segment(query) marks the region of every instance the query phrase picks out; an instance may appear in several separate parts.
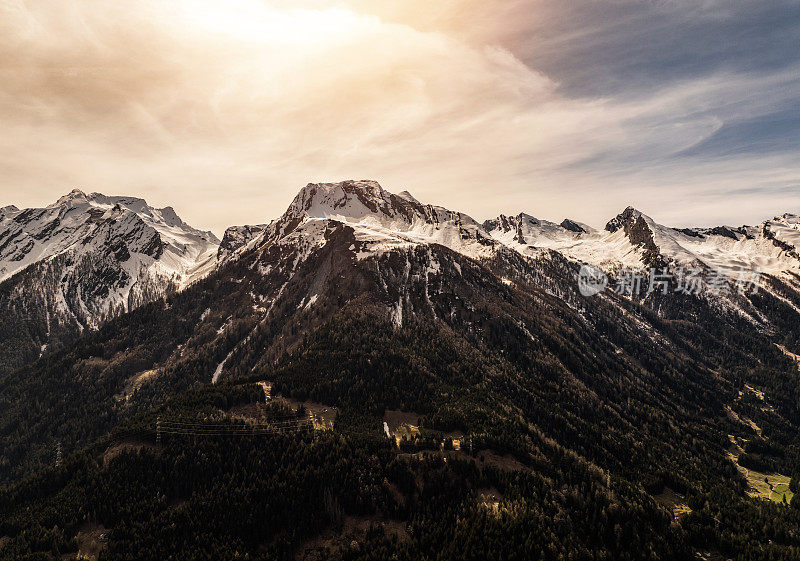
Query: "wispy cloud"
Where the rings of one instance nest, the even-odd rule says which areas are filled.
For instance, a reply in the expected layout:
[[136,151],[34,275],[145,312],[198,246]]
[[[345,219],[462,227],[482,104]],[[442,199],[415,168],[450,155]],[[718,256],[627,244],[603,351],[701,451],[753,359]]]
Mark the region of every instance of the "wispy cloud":
[[[528,212],[548,218],[571,217],[598,224],[631,202],[661,220],[677,223],[744,222],[785,210],[800,210],[800,195],[785,185],[796,185],[800,163],[793,149],[792,104],[800,90],[797,66],[774,64],[755,69],[751,63],[694,65],[656,80],[658,58],[632,51],[627,62],[588,57],[582,64],[577,56],[594,45],[619,53],[606,32],[620,27],[586,2],[586,18],[571,28],[566,19],[576,7],[559,9],[548,1],[422,3],[417,1],[260,3],[256,0],[98,3],[83,0],[30,5],[20,1],[0,4],[0,178],[0,194],[7,203],[42,204],[76,184],[90,190],[144,195],[155,203],[175,205],[188,221],[220,231],[231,223],[262,222],[280,213],[297,190],[308,181],[374,177],[393,190],[409,189],[419,197],[486,217],[497,212]],[[703,18],[729,21],[707,1]],[[562,35],[532,33],[549,25]],[[623,29],[645,20],[627,16]],[[575,59],[554,54],[560,45]],[[631,72],[630,90],[620,86]],[[591,75],[603,85],[587,87]],[[552,60],[564,61],[559,72]]]

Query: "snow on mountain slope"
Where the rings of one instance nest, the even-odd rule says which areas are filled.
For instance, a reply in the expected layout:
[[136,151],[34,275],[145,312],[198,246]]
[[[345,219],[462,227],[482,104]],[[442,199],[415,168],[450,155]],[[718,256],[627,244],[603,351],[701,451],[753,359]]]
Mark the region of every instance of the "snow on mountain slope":
[[86,194],[76,189],[47,207],[21,210],[11,207],[5,207],[0,215],[0,282],[30,265],[68,251],[79,252],[95,250],[104,243],[123,243],[129,253],[148,257],[158,264],[159,273],[167,275],[181,285],[186,284],[200,267],[214,257],[219,241],[213,233],[196,230],[182,221],[171,207],[156,209],[147,205],[144,200],[130,197],[109,197],[98,193]]
[[755,271],[781,276],[800,271],[800,260],[796,249],[800,243],[800,216],[786,214],[763,223],[757,227],[676,229],[659,224],[649,217],[630,206],[613,219],[600,231],[566,220],[560,224],[536,219],[526,214],[511,217],[501,216],[483,223],[494,239],[524,254],[530,254],[534,248],[545,248],[557,251],[572,259],[591,264],[607,271],[623,268],[643,268],[667,266],[719,271],[734,278],[744,271]]
[[567,219],[560,224],[538,219],[523,212],[515,216],[509,216],[501,215],[496,219],[484,221],[483,226],[492,238],[506,246],[525,254],[531,254],[534,249],[551,249],[563,252],[569,248],[579,245],[583,245],[591,240],[598,239],[597,231],[590,226]]
[[214,269],[219,241],[212,233],[195,229],[183,222],[171,207],[155,209],[139,198],[106,196],[98,193],[87,194],[76,189],[47,207],[21,210],[6,206],[0,213],[0,281],[15,283],[10,298],[17,302],[27,302],[38,297],[48,313],[58,314],[82,328],[96,326],[119,313],[189,284]]
[[[743,271],[756,271],[777,276],[784,276],[800,270],[800,262],[795,247],[800,238],[797,217],[787,215],[763,222],[760,226],[735,228],[726,227],[680,230],[657,224],[650,218],[638,212],[646,227],[647,233],[640,233],[638,238],[629,236],[631,243],[652,251],[651,262],[645,261],[646,265],[655,264],[659,256],[662,263],[677,266],[716,270],[735,278]],[[652,245],[645,239],[648,234],[652,238]],[[613,221],[608,224],[613,228]]]
[[572,260],[592,264],[608,272],[625,268],[676,267],[719,271],[735,278],[744,270],[783,276],[800,271],[800,260],[796,249],[800,243],[800,217],[788,214],[766,221],[757,227],[689,229],[680,230],[659,224],[631,206],[612,219],[602,231],[569,219],[556,223],[538,219],[524,213],[513,216],[501,216],[480,224],[467,215],[437,206],[421,203],[406,191],[396,195],[385,190],[377,182],[365,180],[309,184],[299,192],[285,213],[266,227],[243,227],[230,229],[223,244],[225,256],[271,240],[297,240],[307,235],[321,236],[325,230],[316,223],[331,221],[343,223],[353,228],[357,242],[354,249],[360,259],[378,252],[417,245],[440,244],[471,258],[490,259],[500,251],[511,249],[529,257],[540,257],[543,249],[557,251]]
[[535,218],[524,213],[511,217],[501,215],[496,219],[484,221],[484,227],[495,240],[525,255],[535,255],[537,249],[548,249],[557,251],[572,259],[589,263],[604,269],[613,269],[621,267],[637,267],[642,265],[643,253],[629,238],[623,230],[611,232],[607,231],[599,231],[587,225],[566,219],[559,224]]
[[708,233],[702,233],[697,237],[688,236],[681,234],[681,245],[709,267],[724,271],[755,270],[777,276],[785,276],[793,272],[800,272],[800,260],[795,249],[795,244],[786,240],[797,240],[791,229],[773,221],[766,221],[759,227],[743,227],[736,230],[726,229],[736,236]]
[[524,213],[511,217],[500,215],[496,220],[488,220],[483,223],[483,227],[496,239],[510,246],[517,244],[524,246],[531,246],[547,248],[563,245],[569,243],[591,231],[588,227],[572,222],[580,231],[568,229],[558,224],[544,220],[540,220]]
[[116,207],[129,210],[159,234],[164,250],[157,261],[165,273],[172,274],[179,286],[183,287],[209,273],[215,266],[216,254],[220,241],[212,232],[198,230],[185,223],[170,206],[159,209],[151,207],[142,199],[131,197],[108,197],[95,192],[86,197],[90,205],[101,209],[112,210]]
[[402,195],[391,194],[374,181],[345,181],[338,183],[309,184],[299,192],[285,213],[264,231],[260,242],[284,238],[296,230],[313,232],[318,236],[322,230],[315,224],[336,221],[353,228],[358,245],[358,255],[363,258],[376,252],[422,244],[440,244],[472,258],[483,258],[492,256],[497,244],[474,219],[462,213],[451,211],[442,207],[421,204],[405,191]]

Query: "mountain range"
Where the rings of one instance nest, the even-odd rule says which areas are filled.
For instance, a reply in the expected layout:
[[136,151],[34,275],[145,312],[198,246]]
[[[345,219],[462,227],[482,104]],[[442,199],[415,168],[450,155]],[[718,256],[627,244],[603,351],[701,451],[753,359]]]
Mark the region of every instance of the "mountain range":
[[[552,250],[573,262],[588,263],[612,275],[622,269],[687,268],[718,272],[733,280],[746,271],[769,275],[794,290],[800,289],[800,254],[800,217],[787,213],[754,226],[677,229],[660,225],[631,206],[609,221],[602,231],[569,219],[557,224],[524,213],[478,222],[465,214],[417,201],[410,193],[390,194],[375,181],[348,181],[340,183],[310,184],[300,191],[284,215],[268,224],[229,227],[220,241],[213,233],[198,230],[183,222],[171,207],[156,209],[136,197],[108,196],[74,190],[46,208],[21,210],[9,205],[0,211],[0,309],[17,316],[19,326],[4,339],[15,348],[3,348],[3,368],[20,366],[37,358],[48,349],[53,349],[123,313],[190,285],[249,248],[268,243],[298,243],[309,249],[324,243],[324,224],[335,222],[353,228],[355,239],[352,250],[358,259],[396,249],[439,244],[472,259],[490,260],[510,250],[531,258],[541,258]],[[768,282],[761,289],[774,291]]]
[[[800,351],[800,217],[786,213],[755,226],[677,229],[664,226],[629,207],[599,230],[571,219],[551,223],[522,213],[479,222],[462,213],[420,202],[407,192],[391,194],[374,181],[347,181],[304,186],[281,216],[265,224],[230,227],[221,240],[184,224],[171,209],[153,209],[140,199],[73,192],[46,209],[3,209],[0,242],[4,279],[0,285],[0,445],[0,554],[47,558],[102,550],[103,559],[337,558],[344,559],[698,559],[794,559],[800,548],[800,503],[792,498],[800,480],[800,379],[797,355]],[[659,271],[665,289],[583,294],[578,281],[587,265],[617,284],[631,271]],[[697,291],[681,290],[681,270],[694,273]],[[756,279],[753,291],[734,290],[743,272]],[[281,424],[308,418],[312,427]]]

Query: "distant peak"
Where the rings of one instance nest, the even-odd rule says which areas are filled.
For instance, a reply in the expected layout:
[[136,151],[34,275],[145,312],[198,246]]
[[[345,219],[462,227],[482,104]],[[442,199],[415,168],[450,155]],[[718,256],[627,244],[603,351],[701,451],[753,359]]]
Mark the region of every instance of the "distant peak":
[[161,214],[161,218],[168,226],[182,226],[185,224],[182,220],[177,214],[172,206],[167,206],[157,210]]
[[218,259],[222,260],[246,245],[268,228],[268,224],[262,224],[258,225],[238,225],[227,228],[220,243],[217,254]]
[[515,218],[521,221],[526,221],[534,225],[540,225],[540,220],[533,216],[527,213],[521,212]]
[[371,194],[377,194],[384,191],[380,184],[376,181],[372,180],[344,180],[346,181],[334,182],[308,183],[302,191],[316,191],[320,190],[326,192],[333,191],[339,189],[355,192],[356,191]]
[[587,233],[587,230],[583,226],[576,222],[569,219],[565,219],[561,222],[560,226],[565,229],[577,233]]
[[409,202],[415,203],[417,204],[421,204],[409,191],[405,190],[400,192],[397,196]]
[[621,229],[626,229],[636,222],[644,215],[632,206],[628,206],[624,211],[608,222],[605,228],[608,231],[613,233]]
[[368,196],[376,196],[382,194],[384,190],[377,181],[367,180],[345,180],[347,181],[335,182],[309,183],[297,194],[297,198],[308,199],[320,194],[325,195],[337,192],[356,193]]
[[378,215],[395,216],[398,211],[395,204],[401,198],[383,189],[377,181],[367,180],[348,180],[334,183],[308,183],[297,195],[287,211],[286,216],[297,217],[304,215],[314,218],[324,218],[334,216],[343,216],[355,218],[360,218],[371,214]]
[[775,221],[782,221],[790,223],[796,223],[800,220],[800,216],[796,214],[792,213],[785,213],[781,215],[774,218]]
[[504,231],[518,230],[524,223],[530,226],[536,226],[540,225],[540,221],[536,218],[526,213],[520,213],[514,216],[508,216],[504,214],[500,214],[496,219],[487,220],[483,223],[483,227],[488,231],[490,231],[498,229]]
[[56,206],[68,205],[77,202],[88,202],[87,195],[81,189],[75,188],[65,195],[59,198],[54,204],[50,205],[51,207]]
[[141,212],[151,209],[145,199],[139,197],[127,196],[109,196],[96,192],[91,194],[87,197],[89,201],[101,205],[119,205],[135,212]]

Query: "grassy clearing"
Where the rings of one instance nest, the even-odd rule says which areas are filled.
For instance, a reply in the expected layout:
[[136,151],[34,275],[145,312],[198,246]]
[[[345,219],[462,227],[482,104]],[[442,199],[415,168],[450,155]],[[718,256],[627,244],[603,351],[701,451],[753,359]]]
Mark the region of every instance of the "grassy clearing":
[[418,427],[413,425],[401,425],[391,432],[395,439],[397,445],[399,446],[404,438],[408,440],[413,441],[415,437],[420,436],[420,431]]
[[124,388],[122,392],[116,396],[117,401],[128,401],[136,392],[140,388],[147,383],[155,379],[161,372],[157,369],[152,369],[135,374],[126,380]]
[[277,396],[273,396],[270,401],[272,403],[282,403],[295,412],[302,406],[306,411],[309,417],[313,422],[315,429],[322,430],[333,429],[334,424],[338,411],[336,407],[331,406],[320,403],[307,400],[302,402],[296,399]]
[[397,410],[390,410],[386,409],[383,420],[388,424],[390,431],[393,432],[403,425],[414,426],[419,426],[419,414],[411,412],[405,412]]
[[726,406],[725,410],[729,419],[734,422],[744,425],[750,428],[760,436],[762,432],[761,428],[753,421],[747,417],[741,416],[733,410],[730,406]]
[[676,492],[668,487],[666,487],[663,492],[653,497],[658,504],[672,511],[674,518],[680,518],[692,512],[691,508],[685,503],[685,497]]
[[729,435],[733,443],[728,455],[735,464],[740,473],[745,476],[749,486],[748,495],[755,498],[763,498],[781,504],[784,502],[784,495],[787,504],[792,500],[794,493],[789,489],[790,477],[782,474],[776,473],[767,474],[746,468],[739,465],[738,460],[739,456],[743,451],[741,447],[732,435]]
[[108,531],[103,526],[87,523],[81,527],[76,536],[78,544],[78,552],[75,558],[79,560],[96,561],[100,555],[106,544]]
[[107,468],[111,460],[122,453],[128,451],[133,451],[137,452],[144,449],[156,451],[157,447],[149,443],[145,442],[131,440],[129,441],[123,442],[110,446],[103,454],[103,466]]
[[789,488],[790,477],[779,474],[766,474],[743,468],[740,467],[740,471],[744,469],[747,480],[750,486],[750,491],[748,492],[749,496],[764,498],[777,503],[783,503],[784,495],[787,503],[789,503],[794,495]]

